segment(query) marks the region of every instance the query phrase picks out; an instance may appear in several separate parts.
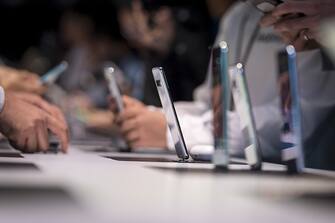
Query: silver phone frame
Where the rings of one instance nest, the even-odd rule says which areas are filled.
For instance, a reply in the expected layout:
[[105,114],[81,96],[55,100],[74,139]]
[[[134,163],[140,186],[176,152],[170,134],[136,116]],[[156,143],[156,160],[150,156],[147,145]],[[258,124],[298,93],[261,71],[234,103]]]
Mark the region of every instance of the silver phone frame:
[[[252,108],[251,100],[244,69],[242,63],[238,63],[234,66],[230,67],[229,71],[231,84],[231,89],[234,101],[235,107],[237,107],[236,102],[236,96],[234,93],[235,89],[234,82],[236,83],[236,88],[241,92],[243,92],[244,98],[242,94],[242,100],[243,106],[246,110],[241,112],[246,113],[247,119],[247,124],[246,122],[247,128],[248,140],[252,143],[244,149],[245,157],[249,166],[254,170],[261,170],[262,166],[262,156],[260,144],[257,136],[256,125]],[[241,113],[238,108],[236,110],[237,113]],[[245,114],[239,114],[240,117]]]
[[159,96],[164,112],[168,125],[174,144],[175,149],[177,156],[182,160],[180,161],[185,161],[189,159],[189,154],[185,142],[180,126],[176,111],[171,97],[170,92],[164,71],[162,67],[152,67],[152,72],[155,83]]
[[286,164],[288,173],[303,173],[305,166],[304,157],[303,142],[302,135],[303,131],[302,120],[302,110],[300,102],[300,97],[299,78],[297,64],[296,51],[293,45],[288,45],[286,48],[286,52],[288,56],[288,68],[289,82],[291,97],[291,110],[293,134],[294,141],[292,142],[294,146],[282,150],[282,161]]
[[56,66],[52,68],[40,77],[40,79],[41,83],[46,85],[51,84],[52,84],[57,81],[57,80],[68,68],[68,62],[64,61],[61,62],[61,63]]
[[[231,94],[228,59],[228,45],[225,41],[221,41],[218,46],[213,48],[212,51],[212,91],[218,85],[220,85],[220,100],[222,112],[221,114],[221,118],[217,119],[215,112],[215,107],[212,101],[213,118],[213,132],[214,148],[214,152],[212,161],[217,168],[223,169],[227,169],[229,164],[230,155],[229,154],[229,137],[228,118],[228,114],[230,107]],[[215,125],[218,120],[222,126],[221,125],[222,131],[218,137],[215,132]],[[212,100],[214,99],[213,93],[212,95]],[[218,83],[217,84],[216,79],[218,79]]]
[[111,95],[115,100],[118,111],[118,112],[122,112],[124,109],[124,107],[121,93],[114,74],[115,69],[112,67],[108,67],[104,69],[104,74],[105,78],[108,83],[108,88]]

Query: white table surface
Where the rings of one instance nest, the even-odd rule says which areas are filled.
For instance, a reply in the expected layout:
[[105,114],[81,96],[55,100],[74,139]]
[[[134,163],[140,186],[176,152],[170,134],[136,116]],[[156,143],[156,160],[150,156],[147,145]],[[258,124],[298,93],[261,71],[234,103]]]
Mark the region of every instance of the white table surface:
[[[309,170],[303,176],[289,176],[284,173],[284,169],[281,165],[264,164],[264,171],[258,173],[249,171],[246,165],[232,165],[229,172],[214,172],[212,164],[188,163],[165,163],[117,161],[101,157],[112,153],[91,153],[80,150],[73,146],[67,154],[24,154],[24,158],[0,158],[0,162],[11,162],[15,163],[24,162],[34,163],[40,170],[16,170],[0,169],[0,194],[6,194],[3,188],[60,188],[65,191],[70,201],[50,195],[37,192],[37,196],[18,196],[14,199],[0,197],[0,222],[61,222],[212,222],[306,222],[335,222],[335,176],[333,172]],[[330,195],[333,199],[321,199]],[[121,154],[122,157],[130,154]]]

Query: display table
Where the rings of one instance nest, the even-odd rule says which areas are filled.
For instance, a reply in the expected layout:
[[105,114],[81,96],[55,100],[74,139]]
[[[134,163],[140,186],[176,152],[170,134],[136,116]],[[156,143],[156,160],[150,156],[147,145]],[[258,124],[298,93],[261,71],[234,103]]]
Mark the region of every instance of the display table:
[[23,154],[24,157],[17,157],[11,149],[0,150],[4,154],[0,159],[0,222],[32,222],[36,223],[65,222],[197,222],[302,222],[334,222],[335,216],[335,174],[331,172],[314,170],[307,170],[305,174],[297,176],[290,176],[285,173],[284,166],[264,163],[263,172],[253,172],[245,165],[231,165],[229,172],[214,171],[212,164],[196,163],[118,161],[106,157],[174,156],[167,154],[132,154],[86,150],[72,145],[68,154]]

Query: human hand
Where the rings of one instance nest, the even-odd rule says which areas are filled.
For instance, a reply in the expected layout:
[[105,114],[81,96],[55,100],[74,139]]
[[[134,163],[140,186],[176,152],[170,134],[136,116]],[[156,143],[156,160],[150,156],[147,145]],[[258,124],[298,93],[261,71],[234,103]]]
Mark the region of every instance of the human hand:
[[15,148],[25,152],[29,152],[46,151],[49,147],[49,140],[48,129],[59,138],[61,145],[62,152],[66,152],[68,148],[68,132],[67,126],[58,119],[49,113],[30,102],[22,99],[14,93],[6,92],[5,102],[3,110],[0,114],[0,131],[8,138],[10,142]]
[[297,51],[300,51],[319,47],[316,42],[320,42],[320,38],[319,34],[321,13],[321,8],[322,4],[326,4],[330,0],[311,0],[305,1],[289,0],[291,1],[286,1],[278,6],[270,13],[266,15],[261,19],[260,24],[264,27],[273,26],[275,30],[279,35],[285,43],[294,45]]
[[163,54],[167,53],[175,35],[175,29],[174,22],[172,17],[171,12],[168,8],[162,8],[158,10],[152,14],[152,25],[149,24],[150,17],[149,13],[144,10],[140,1],[134,0],[130,9],[121,10],[119,15],[119,19],[120,25],[122,29],[123,34],[128,41],[137,48],[142,49],[148,50],[153,50],[159,53]]
[[159,111],[150,111],[145,105],[138,101],[129,97],[125,96],[123,98],[125,107],[124,111],[119,114],[116,118],[116,122],[119,127],[121,133],[128,144],[132,148],[154,147],[163,148],[167,148],[166,133],[166,129],[167,125],[164,114]]
[[60,123],[68,129],[67,123],[63,113],[58,107],[49,103],[43,99],[38,95],[30,93],[12,92],[16,97],[26,102],[34,105],[38,107],[46,112],[50,115],[57,119]]

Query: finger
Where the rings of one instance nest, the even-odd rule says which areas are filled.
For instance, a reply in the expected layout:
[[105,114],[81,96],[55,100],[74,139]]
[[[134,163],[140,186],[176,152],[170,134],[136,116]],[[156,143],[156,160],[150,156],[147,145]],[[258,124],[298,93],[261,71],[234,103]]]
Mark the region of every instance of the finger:
[[319,16],[312,16],[308,17],[304,17],[291,19],[286,19],[279,22],[274,25],[275,32],[276,31],[278,32],[283,31],[299,31],[305,29],[313,28],[318,26],[319,24]]
[[137,123],[138,123],[136,119],[130,119],[125,122],[124,121],[120,127],[120,130],[123,135],[126,135],[128,132],[133,131],[137,128],[139,127]]
[[138,144],[141,144],[137,141],[133,141],[135,142],[128,142],[129,147],[133,149],[134,149],[142,147]]
[[260,23],[261,27],[266,27],[271,26],[277,22],[279,20],[278,17],[276,17],[271,14],[267,14],[261,18]]
[[279,32],[278,34],[284,43],[289,44],[290,44],[298,37],[299,33],[300,32]]
[[171,21],[171,12],[169,8],[165,7],[161,7],[154,16],[154,22],[155,20],[156,24],[160,24],[165,23]]
[[24,140],[21,144],[22,146],[20,148],[21,151],[24,152],[28,153],[29,151],[27,145],[28,137],[25,136],[23,139]]
[[146,33],[146,31],[148,31],[147,17],[143,9],[142,4],[139,0],[135,0],[134,2],[133,0],[133,15],[135,20],[134,21],[136,24],[139,32],[142,33]]
[[64,153],[66,153],[68,148],[68,138],[67,129],[63,126],[59,124],[59,123],[56,119],[49,115],[47,115],[47,128],[53,133],[57,136],[60,141],[61,145],[61,148]]
[[39,122],[37,125],[36,136],[37,134],[37,145],[39,150],[43,151],[47,151],[49,147],[49,143],[48,130],[45,122]]
[[123,100],[125,107],[138,106],[144,105],[142,103],[135,99],[125,95],[123,96]]
[[18,135],[16,138],[12,139],[9,140],[11,146],[16,149],[24,152],[26,141],[26,137],[23,135]]
[[34,75],[27,73],[29,74],[22,75],[22,87],[27,90],[26,91],[34,93],[42,93],[46,90],[46,86],[43,86],[39,79],[36,75]]
[[59,118],[60,114],[47,114],[57,121],[58,126],[65,131],[68,132],[68,126],[66,120],[65,122],[65,117],[60,117]]
[[139,138],[133,141],[128,143],[130,147],[131,148],[135,149],[137,148],[141,148],[148,147],[148,144],[143,141]]
[[33,104],[34,104],[49,114],[57,118],[62,121],[65,120],[62,116],[61,112],[56,106],[52,105],[40,97],[36,95],[34,95],[31,100],[32,100]]
[[302,13],[306,15],[315,15],[319,13],[320,13],[321,8],[320,7],[320,3],[319,3],[316,1],[309,1],[311,2],[305,1],[288,1],[278,6],[272,11],[272,15],[276,17],[281,17],[288,14],[293,14]]
[[36,129],[31,129],[33,130],[29,131],[28,136],[26,140],[25,149],[28,152],[33,152],[31,153],[38,151],[37,144],[37,140]]
[[135,131],[131,131],[124,135],[123,136],[124,138],[130,145],[136,143],[140,138],[139,132],[136,129]]
[[122,122],[126,122],[127,120],[136,118],[139,115],[140,111],[138,109],[134,108],[129,108],[125,110],[117,117],[119,119],[117,120],[120,124]]
[[50,104],[44,100],[39,96],[34,94],[30,94],[26,93],[28,94],[23,94],[18,96],[25,101],[34,105],[49,113],[50,114],[52,114],[52,109],[50,108]]
[[57,119],[63,123],[63,125],[67,125],[67,124],[64,114],[58,107],[54,105],[50,105],[51,107],[52,113]]

